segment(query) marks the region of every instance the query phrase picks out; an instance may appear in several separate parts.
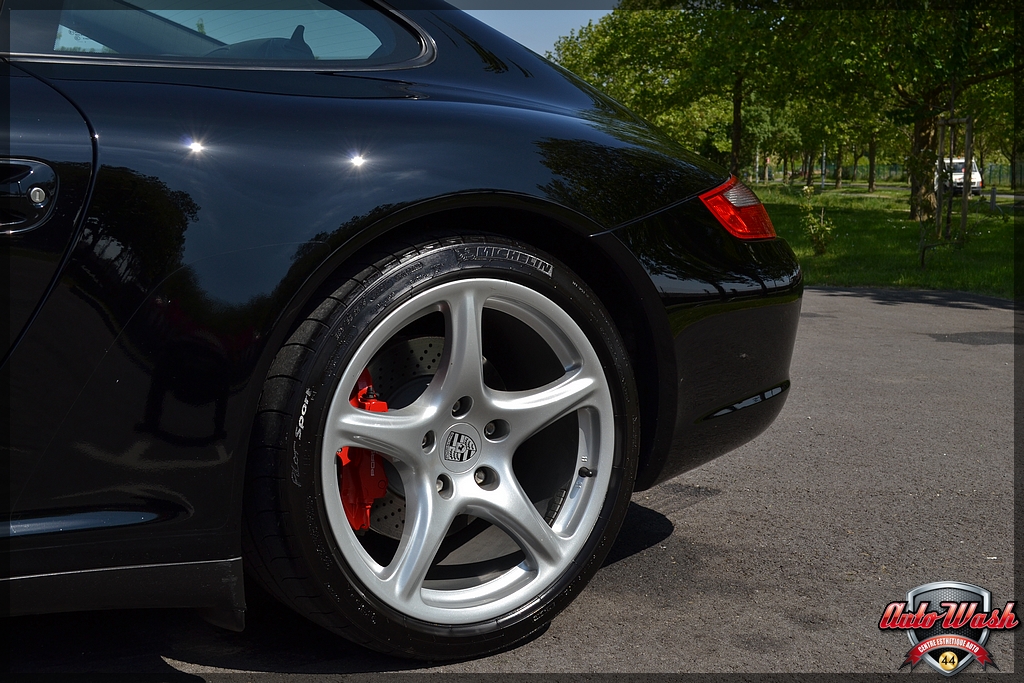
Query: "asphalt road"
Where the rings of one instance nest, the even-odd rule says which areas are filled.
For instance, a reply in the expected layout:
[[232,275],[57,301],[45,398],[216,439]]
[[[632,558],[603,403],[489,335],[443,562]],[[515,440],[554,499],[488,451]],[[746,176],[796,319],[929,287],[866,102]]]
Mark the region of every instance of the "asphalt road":
[[[21,672],[154,674],[152,680],[306,681],[330,679],[332,674],[387,672],[896,672],[910,646],[906,634],[877,629],[884,606],[918,585],[939,580],[964,581],[990,590],[995,607],[1014,599],[1013,446],[1013,313],[1008,301],[948,293],[823,289],[807,291],[792,369],[793,388],[785,409],[770,430],[752,443],[697,470],[635,496],[618,544],[587,590],[537,638],[513,650],[488,658],[437,667],[375,655],[334,637],[253,592],[245,633],[223,632],[185,611],[131,611],[7,618],[11,672]],[[1013,672],[1013,634],[993,631],[987,646],[1002,673]]]

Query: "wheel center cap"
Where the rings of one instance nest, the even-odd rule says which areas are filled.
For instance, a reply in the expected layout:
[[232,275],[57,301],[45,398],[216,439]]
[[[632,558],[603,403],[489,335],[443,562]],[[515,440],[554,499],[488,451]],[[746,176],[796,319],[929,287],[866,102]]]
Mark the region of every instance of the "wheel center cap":
[[438,450],[441,461],[445,468],[454,473],[461,473],[469,470],[474,466],[481,440],[479,432],[471,425],[464,423],[458,423],[448,428],[444,435],[441,446]]

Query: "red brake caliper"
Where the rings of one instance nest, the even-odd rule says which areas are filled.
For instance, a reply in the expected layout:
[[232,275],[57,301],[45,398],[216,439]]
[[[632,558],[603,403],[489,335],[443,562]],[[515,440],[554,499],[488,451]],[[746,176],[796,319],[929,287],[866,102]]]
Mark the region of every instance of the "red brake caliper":
[[[340,471],[341,495],[344,509],[349,522],[355,531],[364,531],[370,527],[370,511],[375,500],[386,494],[388,482],[383,466],[383,461],[379,454],[369,449],[345,446],[336,453],[342,464]],[[353,390],[350,401],[353,406],[372,412],[384,412],[388,410],[386,402],[378,399],[372,385],[372,379],[368,370],[364,369],[358,379],[356,388]]]

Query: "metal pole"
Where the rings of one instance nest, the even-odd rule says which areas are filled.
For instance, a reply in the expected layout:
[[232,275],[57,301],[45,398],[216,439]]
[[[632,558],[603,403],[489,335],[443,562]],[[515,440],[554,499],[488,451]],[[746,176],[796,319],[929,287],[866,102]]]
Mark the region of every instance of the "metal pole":
[[936,170],[937,176],[937,180],[935,189],[936,197],[935,219],[936,223],[936,236],[941,238],[942,232],[942,224],[943,192],[946,178],[945,165],[945,154],[943,141],[946,123],[945,119],[940,117],[938,120],[938,143],[937,147],[939,151]]
[[[952,213],[953,199],[955,195],[952,190],[952,165],[950,171],[950,193],[949,202],[946,208],[946,216],[943,234],[939,236],[947,240],[952,239]],[[949,158],[951,166],[952,160],[955,154],[955,139],[957,135],[956,123],[961,123],[965,120],[961,118],[956,119],[950,118],[947,122],[951,127],[949,133]],[[953,110],[951,102],[950,114],[952,114]]]
[[825,182],[825,147],[825,143],[823,140],[821,163],[821,190],[823,193]]
[[967,117],[965,135],[965,157],[960,228],[958,239],[962,244],[966,239],[969,198],[971,190],[971,178],[973,166],[973,152],[972,145],[973,141],[972,128],[972,117]]

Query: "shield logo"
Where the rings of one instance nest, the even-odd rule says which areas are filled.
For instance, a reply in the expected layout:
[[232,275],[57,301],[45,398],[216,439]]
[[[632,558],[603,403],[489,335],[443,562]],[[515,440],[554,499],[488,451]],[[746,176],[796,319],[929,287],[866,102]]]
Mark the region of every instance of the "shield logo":
[[470,436],[453,430],[449,434],[445,444],[444,459],[449,461],[460,462],[464,462],[472,458],[478,448],[473,440]]
[[[911,611],[916,611],[922,602],[929,602],[927,610],[941,612],[945,610],[940,604],[944,602],[963,603],[977,603],[977,612],[991,612],[991,595],[988,591],[975,585],[957,582],[933,582],[915,588],[908,592],[907,597],[908,606]],[[970,628],[969,619],[958,628],[943,628],[943,620],[939,619],[930,629],[912,629],[907,632],[913,647],[930,638],[937,636],[958,636],[970,639],[983,646],[989,638],[989,628],[978,629]],[[937,672],[947,676],[953,676],[968,666],[975,658],[974,654],[966,650],[951,647],[926,653],[922,659]]]

